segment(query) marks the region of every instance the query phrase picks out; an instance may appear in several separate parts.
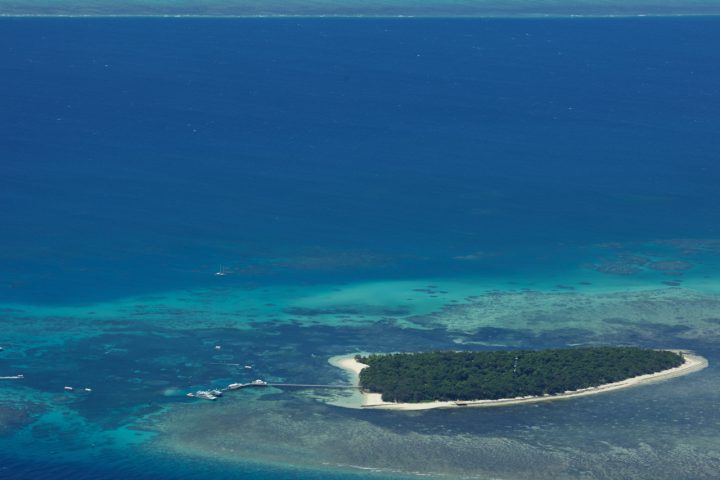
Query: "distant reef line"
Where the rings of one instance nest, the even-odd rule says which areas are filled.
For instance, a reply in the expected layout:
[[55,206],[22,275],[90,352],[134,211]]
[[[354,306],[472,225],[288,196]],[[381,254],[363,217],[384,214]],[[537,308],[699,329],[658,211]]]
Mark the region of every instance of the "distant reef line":
[[494,0],[451,0],[427,2],[415,2],[410,0],[322,1],[215,0],[200,2],[184,0],[174,2],[146,0],[110,3],[94,0],[69,2],[0,0],[0,16],[117,17],[236,17],[244,18],[269,17],[374,17],[382,18],[415,17],[517,18],[548,17],[627,17],[650,16],[720,16],[720,1],[692,0],[670,2],[659,0],[634,3],[630,1],[616,0],[607,0],[600,2],[579,2],[568,0],[540,0],[520,2],[510,2]]

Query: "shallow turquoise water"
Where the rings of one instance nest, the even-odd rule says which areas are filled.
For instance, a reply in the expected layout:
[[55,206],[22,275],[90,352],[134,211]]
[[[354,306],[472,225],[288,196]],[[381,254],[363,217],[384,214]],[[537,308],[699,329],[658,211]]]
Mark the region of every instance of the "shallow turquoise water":
[[[591,343],[632,343],[641,345],[692,348],[714,361],[720,332],[715,314],[720,306],[716,292],[692,288],[693,275],[687,275],[685,289],[605,276],[604,283],[580,270],[566,273],[562,286],[532,282],[431,279],[267,288],[259,299],[240,287],[186,292],[182,301],[175,292],[96,305],[68,307],[21,307],[5,318],[11,326],[0,361],[3,371],[25,373],[25,380],[4,383],[0,405],[27,414],[0,439],[12,467],[24,473],[30,464],[48,476],[60,469],[98,475],[96,464],[111,466],[123,475],[139,470],[165,476],[171,462],[192,477],[201,469],[227,475],[286,478],[298,475],[329,479],[359,471],[396,478],[421,472],[457,478],[583,478],[582,472],[605,472],[601,478],[662,478],[667,472],[680,478],[711,478],[717,444],[717,367],[670,382],[602,396],[550,405],[471,411],[406,414],[344,410],[317,402],[337,394],[332,391],[302,391],[234,392],[212,404],[186,400],[185,392],[259,378],[277,382],[345,384],[343,373],[326,363],[330,356],[357,351],[408,351],[444,348],[535,348]],[[272,307],[257,308],[266,295],[275,301]],[[574,283],[577,278],[593,278],[592,285]],[[682,468],[693,468],[693,477],[681,477]],[[77,390],[63,393],[64,385],[72,385]],[[141,313],[132,307],[142,299]]]

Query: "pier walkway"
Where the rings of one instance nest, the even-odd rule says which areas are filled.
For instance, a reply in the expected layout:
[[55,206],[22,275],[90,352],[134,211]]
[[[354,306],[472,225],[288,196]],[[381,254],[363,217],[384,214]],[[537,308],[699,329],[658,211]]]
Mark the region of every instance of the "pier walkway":
[[186,395],[191,398],[200,398],[210,400],[215,400],[226,392],[248,388],[263,388],[267,387],[284,388],[304,388],[341,389],[358,389],[359,387],[353,385],[325,384],[305,384],[283,383],[269,383],[262,380],[256,380],[249,383],[233,383],[224,388],[220,388],[207,390],[200,390]]
[[358,387],[351,385],[333,385],[305,384],[299,384],[277,383],[269,383],[264,386],[273,387],[279,387],[302,388],[326,388],[333,389],[331,388],[340,389],[357,389]]

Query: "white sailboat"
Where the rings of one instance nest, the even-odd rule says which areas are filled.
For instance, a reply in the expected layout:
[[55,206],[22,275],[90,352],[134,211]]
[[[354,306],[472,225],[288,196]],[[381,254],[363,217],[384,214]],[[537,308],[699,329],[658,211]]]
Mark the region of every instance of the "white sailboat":
[[224,268],[224,267],[221,263],[220,268],[220,270],[214,274],[217,276],[225,276],[226,274]]

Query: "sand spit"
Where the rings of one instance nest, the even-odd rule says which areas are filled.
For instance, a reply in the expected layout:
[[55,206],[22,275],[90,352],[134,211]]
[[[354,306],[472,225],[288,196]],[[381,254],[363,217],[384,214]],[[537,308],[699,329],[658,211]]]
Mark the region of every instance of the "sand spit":
[[[381,394],[364,392],[355,398],[354,402],[338,405],[349,408],[372,408],[394,410],[424,410],[442,408],[489,407],[505,406],[568,399],[598,394],[655,382],[662,381],[700,371],[708,366],[708,362],[705,358],[685,350],[670,350],[676,352],[682,352],[686,362],[681,366],[655,373],[643,375],[604,385],[553,395],[520,397],[494,400],[442,401],[415,403],[395,403],[382,401]],[[356,354],[332,357],[329,363],[348,372],[354,384],[359,384],[359,374],[367,365],[355,361]]]

